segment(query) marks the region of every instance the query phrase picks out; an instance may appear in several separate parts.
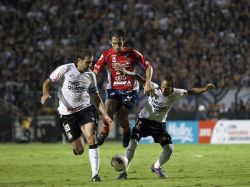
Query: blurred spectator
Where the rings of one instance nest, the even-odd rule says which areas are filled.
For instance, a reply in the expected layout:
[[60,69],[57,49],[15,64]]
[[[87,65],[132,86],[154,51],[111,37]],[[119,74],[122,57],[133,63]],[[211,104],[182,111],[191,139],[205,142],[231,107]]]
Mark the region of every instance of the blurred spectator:
[[195,116],[195,119],[198,120],[205,120],[209,119],[206,113],[206,109],[204,105],[203,106],[202,104],[198,106],[198,110]]
[[[176,86],[186,88],[204,85],[210,80],[219,88],[250,87],[250,64],[249,35],[250,30],[249,13],[249,1],[245,0],[238,1],[234,0],[193,0],[171,1],[159,0],[155,1],[143,0],[117,1],[113,0],[77,1],[56,0],[52,1],[46,0],[41,1],[21,0],[19,1],[1,1],[0,6],[0,97],[21,109],[26,109],[31,116],[39,106],[37,101],[39,97],[34,96],[40,88],[42,82],[56,66],[70,61],[70,51],[77,46],[93,48],[97,58],[107,47],[107,34],[112,27],[126,27],[130,39],[129,44],[145,54],[150,60],[154,68],[153,80],[157,82],[160,75],[168,74],[173,76],[176,81]],[[100,88],[106,83],[98,79]]]

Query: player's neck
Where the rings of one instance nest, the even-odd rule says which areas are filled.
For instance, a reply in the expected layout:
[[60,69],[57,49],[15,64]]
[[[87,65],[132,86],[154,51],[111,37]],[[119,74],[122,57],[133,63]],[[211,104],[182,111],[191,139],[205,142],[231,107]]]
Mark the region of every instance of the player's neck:
[[83,69],[84,70],[76,68],[78,71],[78,72],[83,73],[87,72],[88,70],[89,72],[89,68]]
[[119,51],[114,49],[115,48],[112,48],[114,52],[115,51],[117,53],[122,53],[125,49],[127,47],[122,47]]

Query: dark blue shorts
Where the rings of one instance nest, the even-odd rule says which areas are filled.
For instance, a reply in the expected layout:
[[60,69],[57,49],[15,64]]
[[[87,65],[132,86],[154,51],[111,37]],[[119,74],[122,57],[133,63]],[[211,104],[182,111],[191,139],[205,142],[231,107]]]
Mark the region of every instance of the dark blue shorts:
[[120,103],[125,105],[131,110],[134,106],[136,103],[138,96],[138,90],[133,90],[129,91],[123,90],[107,89],[107,99],[112,99],[110,98],[118,100]]

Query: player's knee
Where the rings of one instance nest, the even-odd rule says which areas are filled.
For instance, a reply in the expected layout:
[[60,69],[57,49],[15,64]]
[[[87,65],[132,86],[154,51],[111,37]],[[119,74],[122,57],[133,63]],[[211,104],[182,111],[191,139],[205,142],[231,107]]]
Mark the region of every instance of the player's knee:
[[122,128],[129,128],[129,121],[127,116],[121,116],[123,117],[119,116],[119,122]]
[[166,156],[167,157],[171,157],[172,154],[174,150],[173,145],[174,144],[168,144],[163,146],[163,151]]
[[86,139],[89,145],[91,145],[95,143],[95,135],[94,134],[92,135],[86,136]]
[[113,113],[114,114],[116,110],[116,106],[114,106],[114,105],[110,103],[111,104],[108,104],[107,108],[107,112],[110,117],[113,117]]
[[79,155],[83,154],[84,150],[84,148],[82,147],[76,147],[78,148],[73,148],[73,152],[75,155]]
[[138,132],[138,131],[135,127],[132,129],[131,138],[131,139],[135,139],[138,143],[139,142],[141,138]]

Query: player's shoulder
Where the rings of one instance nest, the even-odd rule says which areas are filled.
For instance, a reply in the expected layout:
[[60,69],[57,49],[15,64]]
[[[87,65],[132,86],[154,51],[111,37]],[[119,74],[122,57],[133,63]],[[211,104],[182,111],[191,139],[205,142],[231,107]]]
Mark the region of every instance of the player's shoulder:
[[66,63],[68,64],[63,64],[57,67],[57,69],[64,69],[62,70],[67,71],[73,68],[75,68],[75,64],[73,63]]
[[134,52],[134,49],[129,47],[125,47],[124,46],[123,51],[128,52]]
[[87,74],[92,77],[96,77],[96,74],[90,69],[89,69],[85,72],[83,73]]
[[76,65],[73,63],[68,63],[63,65],[65,65],[65,67],[73,68],[76,68]]
[[127,48],[127,51],[131,53],[136,56],[143,56],[138,50],[131,48]]
[[102,53],[103,54],[101,55],[106,57],[112,54],[113,52],[114,54],[114,50],[111,48],[109,49],[108,49]]

